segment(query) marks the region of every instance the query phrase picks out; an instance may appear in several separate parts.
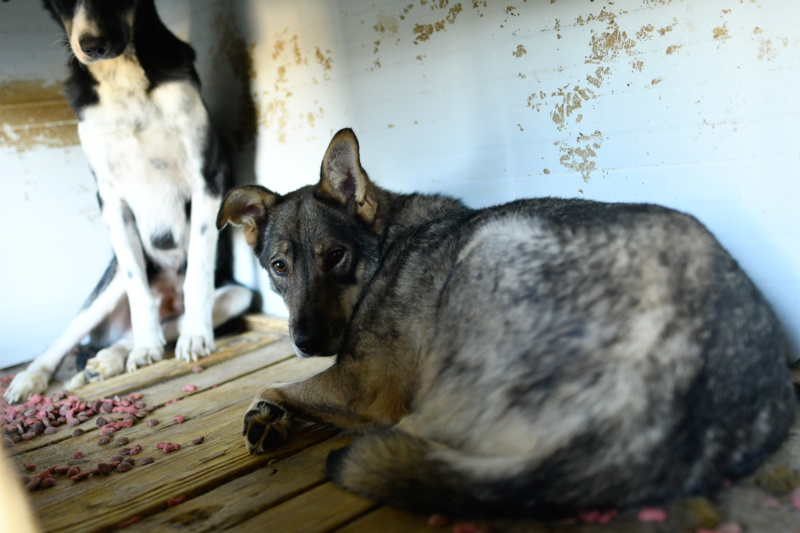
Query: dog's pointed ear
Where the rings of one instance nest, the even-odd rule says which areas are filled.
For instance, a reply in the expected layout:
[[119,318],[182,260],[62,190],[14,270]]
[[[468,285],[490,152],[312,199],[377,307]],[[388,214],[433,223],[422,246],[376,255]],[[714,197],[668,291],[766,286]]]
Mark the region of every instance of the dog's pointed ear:
[[259,230],[266,222],[270,208],[275,205],[280,196],[259,185],[247,185],[232,189],[226,194],[219,211],[216,224],[218,230],[222,230],[228,223],[238,226],[244,226],[246,240],[251,247],[255,247],[258,242]]
[[377,189],[370,181],[360,162],[359,147],[358,141],[352,129],[347,128],[341,130],[334,136],[327,149],[321,165],[320,181],[315,192],[318,197],[331,199],[344,206],[352,205],[360,218],[368,224],[375,224],[377,214],[379,193]]

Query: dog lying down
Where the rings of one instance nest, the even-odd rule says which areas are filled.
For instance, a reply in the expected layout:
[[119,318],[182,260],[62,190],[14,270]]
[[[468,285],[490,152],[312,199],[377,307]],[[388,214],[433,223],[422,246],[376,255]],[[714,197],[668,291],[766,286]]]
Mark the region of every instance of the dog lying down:
[[252,291],[232,283],[232,269],[223,247],[217,255],[217,233],[212,229],[222,197],[230,181],[230,171],[201,97],[199,79],[194,67],[194,49],[171,34],[159,18],[152,0],[46,0],[44,5],[64,28],[71,51],[70,76],[65,83],[65,95],[78,116],[80,141],[96,180],[102,217],[108,229],[115,257],[89,300],[58,340],[13,379],[4,396],[9,401],[18,401],[45,390],[62,358],[89,335],[92,347],[101,349],[69,386],[74,388],[88,381],[101,380],[162,359],[165,341],[176,341],[176,358],[192,362],[214,350],[214,328],[244,312],[251,305]]
[[777,319],[758,290],[711,234],[695,218],[660,206],[546,198],[527,199],[476,211],[445,195],[395,194],[373,184],[360,164],[358,141],[349,128],[336,133],[323,158],[319,182],[282,196],[255,184],[233,189],[225,197],[216,226],[239,225],[288,309],[290,337],[298,356],[337,356],[333,367],[305,381],[261,388],[244,416],[244,434],[250,452],[260,453],[287,440],[294,416],[362,433],[346,448],[329,454],[326,472],[336,484],[368,498],[420,512],[444,512],[453,515],[548,515],[580,509],[629,506],[711,491],[751,471],[783,441],[794,418],[796,400],[785,360],[786,348]]

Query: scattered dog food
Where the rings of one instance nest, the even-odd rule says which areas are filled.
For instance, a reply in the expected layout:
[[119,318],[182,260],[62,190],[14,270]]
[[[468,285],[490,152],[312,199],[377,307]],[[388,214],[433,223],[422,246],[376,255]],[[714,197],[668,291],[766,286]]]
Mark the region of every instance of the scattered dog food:
[[83,457],[84,455],[81,451],[77,451],[73,456],[73,459],[79,459]]
[[33,477],[26,485],[26,489],[29,491],[33,491],[37,489],[38,489],[39,485],[40,485],[41,481],[38,477]]
[[27,471],[32,471],[36,469],[37,467],[37,465],[35,463],[31,462],[24,462],[23,465]]
[[117,473],[118,472],[126,472],[132,469],[133,468],[133,464],[129,462],[125,461],[119,463],[116,468]]
[[180,504],[185,502],[186,501],[186,497],[185,495],[181,495],[174,498],[169,498],[167,501],[167,505],[168,507],[172,507]]
[[129,455],[136,455],[142,452],[142,446],[138,444],[132,446]]
[[174,419],[178,424],[182,423],[186,421],[185,417],[184,417],[180,415],[175,415]]
[[73,481],[78,482],[83,480],[87,478],[91,475],[91,471],[82,471],[75,475],[70,477]]
[[146,465],[155,462],[155,459],[151,456],[146,456],[148,457],[143,457],[140,462],[140,465]]
[[67,472],[67,477],[72,477],[76,475],[81,472],[81,470],[79,466],[75,465],[75,466],[70,467]]
[[116,439],[116,445],[121,446],[123,446],[129,443],[129,439],[128,438],[123,436]]
[[193,392],[197,390],[197,387],[194,385],[188,384],[190,385],[185,385],[182,389],[183,391],[188,392]]
[[49,477],[51,478],[42,479],[40,483],[39,484],[39,489],[46,489],[55,486],[56,482],[55,478]]
[[152,427],[157,425],[160,423],[158,419],[152,418],[150,419],[148,419],[146,423],[147,426]]
[[133,517],[119,524],[119,529],[124,529],[140,521],[141,519],[140,517],[136,516]]
[[103,436],[98,439],[98,443],[99,445],[103,445],[107,444],[111,442],[111,438],[108,436]]
[[203,435],[192,440],[192,444],[197,445],[201,444],[203,443],[205,438]]
[[585,511],[579,514],[579,519],[586,523],[597,524],[606,524],[612,521],[618,515],[618,511],[614,510],[605,511],[594,510],[590,511]]
[[84,434],[84,430],[79,428],[78,428],[73,431],[72,436],[74,438],[81,436]]
[[108,463],[100,462],[102,463],[98,463],[97,468],[100,473],[106,476],[108,476],[111,472],[112,468],[111,467]]

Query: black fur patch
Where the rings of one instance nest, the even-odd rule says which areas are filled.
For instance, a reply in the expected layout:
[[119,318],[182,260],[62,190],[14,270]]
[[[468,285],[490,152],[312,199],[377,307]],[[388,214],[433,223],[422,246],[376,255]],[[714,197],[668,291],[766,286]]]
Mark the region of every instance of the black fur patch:
[[154,248],[164,250],[168,250],[176,248],[177,244],[174,239],[172,232],[166,231],[165,233],[153,235],[150,237],[151,243]]

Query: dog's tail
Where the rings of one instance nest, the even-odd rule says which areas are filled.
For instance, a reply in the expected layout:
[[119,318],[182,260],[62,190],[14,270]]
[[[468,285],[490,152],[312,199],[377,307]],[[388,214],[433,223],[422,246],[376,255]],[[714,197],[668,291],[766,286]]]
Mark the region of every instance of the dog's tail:
[[468,517],[521,516],[559,517],[573,510],[541,497],[548,491],[540,491],[536,479],[526,466],[527,460],[521,457],[475,457],[409,434],[396,427],[356,438],[350,446],[330,453],[327,460],[326,473],[333,482],[345,489],[378,502],[423,514],[440,513],[451,516]]

